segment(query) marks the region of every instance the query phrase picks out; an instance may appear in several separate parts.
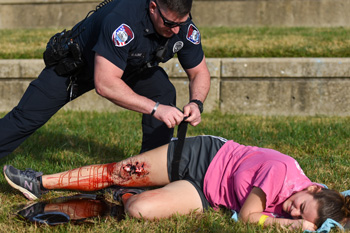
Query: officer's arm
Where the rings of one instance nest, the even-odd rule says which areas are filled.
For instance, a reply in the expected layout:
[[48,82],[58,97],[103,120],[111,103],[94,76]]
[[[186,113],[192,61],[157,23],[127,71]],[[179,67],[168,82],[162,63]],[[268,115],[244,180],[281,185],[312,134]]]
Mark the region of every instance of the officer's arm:
[[121,78],[123,74],[123,70],[122,70],[105,58],[101,56],[96,53],[95,57],[94,76],[95,88],[97,93],[103,97],[118,105],[119,106],[142,113],[149,114],[153,107],[155,102],[145,97],[139,95],[134,92]]
[[[156,102],[143,96],[139,95],[132,90],[121,78],[123,74],[123,70],[122,70],[105,58],[96,53],[95,57],[94,74],[94,79],[96,92],[103,97],[109,100],[115,104],[124,108],[146,114],[150,114],[154,108]],[[181,122],[183,118],[183,114],[175,108],[169,106],[163,105],[159,105],[153,116],[162,121],[170,128],[173,127]]]
[[[204,56],[201,63],[195,67],[190,69],[185,70],[187,74],[190,81],[189,87],[190,89],[190,100],[199,100],[204,103],[210,88],[210,74],[206,64],[205,58]],[[201,119],[199,110],[197,104],[192,102],[188,104],[184,107],[184,115],[189,116],[187,120],[194,126],[200,123]]]

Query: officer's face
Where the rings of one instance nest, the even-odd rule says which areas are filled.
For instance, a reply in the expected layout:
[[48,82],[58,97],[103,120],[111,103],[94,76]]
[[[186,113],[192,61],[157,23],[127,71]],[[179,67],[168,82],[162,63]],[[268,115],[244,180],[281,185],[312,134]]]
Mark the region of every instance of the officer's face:
[[168,38],[179,32],[180,26],[180,25],[185,23],[188,21],[189,17],[188,15],[184,17],[180,17],[175,13],[171,11],[161,8],[156,2],[152,1],[150,1],[150,16],[157,33],[164,37]]

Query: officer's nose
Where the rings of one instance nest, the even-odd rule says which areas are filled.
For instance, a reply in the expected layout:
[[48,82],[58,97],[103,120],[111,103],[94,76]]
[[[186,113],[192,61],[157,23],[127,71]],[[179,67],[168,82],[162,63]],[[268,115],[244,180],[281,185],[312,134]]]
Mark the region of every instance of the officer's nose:
[[178,34],[179,33],[180,27],[178,26],[171,28],[171,30],[174,34]]

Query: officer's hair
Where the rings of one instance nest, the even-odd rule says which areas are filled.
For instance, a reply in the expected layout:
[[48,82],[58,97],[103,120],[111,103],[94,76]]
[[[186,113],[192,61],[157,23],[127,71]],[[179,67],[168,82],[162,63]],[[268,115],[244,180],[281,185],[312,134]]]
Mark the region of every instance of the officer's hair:
[[157,2],[161,4],[161,6],[165,7],[169,10],[177,13],[180,17],[184,17],[185,16],[191,12],[192,2],[192,0],[157,0]]

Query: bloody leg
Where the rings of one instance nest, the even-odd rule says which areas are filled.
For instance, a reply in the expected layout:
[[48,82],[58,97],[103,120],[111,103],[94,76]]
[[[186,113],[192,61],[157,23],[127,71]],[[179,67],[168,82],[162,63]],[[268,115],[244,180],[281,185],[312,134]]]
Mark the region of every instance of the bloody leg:
[[44,188],[49,189],[63,189],[87,191],[93,191],[105,188],[114,185],[129,187],[161,186],[169,183],[167,171],[167,151],[168,145],[166,145],[129,158],[119,162],[97,165],[90,165],[55,174],[42,176],[42,183]]

